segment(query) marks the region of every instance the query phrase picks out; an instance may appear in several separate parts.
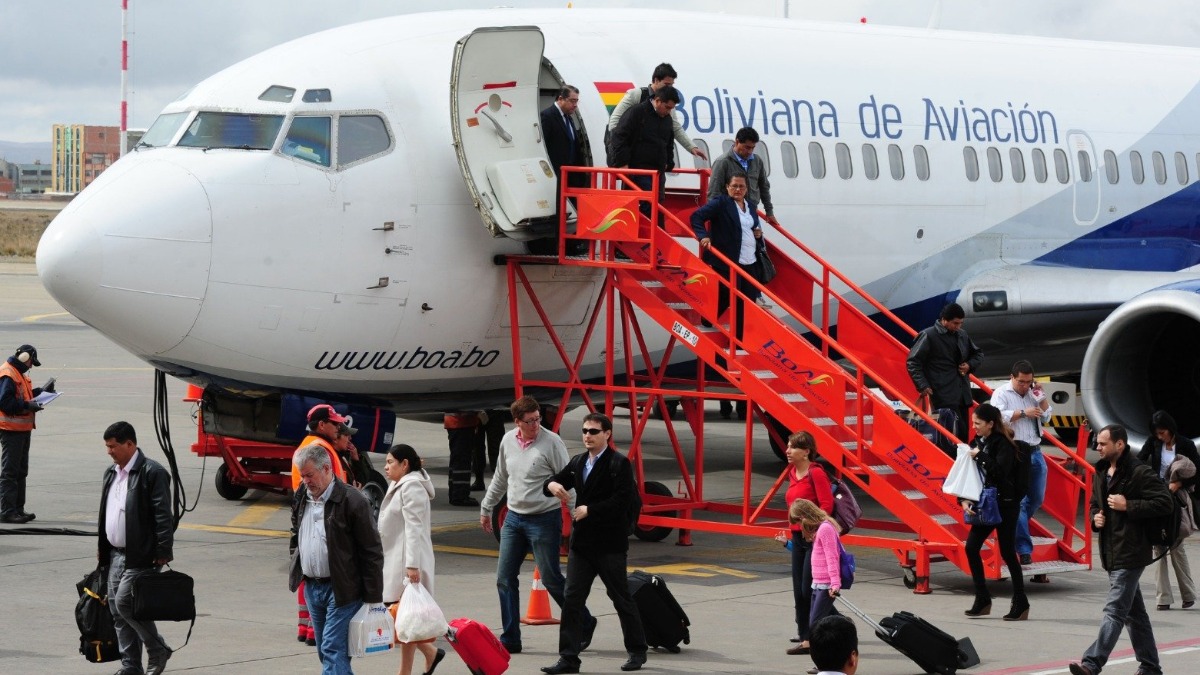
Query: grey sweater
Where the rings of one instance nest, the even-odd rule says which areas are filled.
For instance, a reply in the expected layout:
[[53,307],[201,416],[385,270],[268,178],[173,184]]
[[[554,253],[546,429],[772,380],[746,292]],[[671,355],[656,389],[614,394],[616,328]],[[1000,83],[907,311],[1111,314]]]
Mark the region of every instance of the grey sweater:
[[545,481],[560,471],[567,465],[569,458],[565,444],[557,434],[545,428],[540,428],[538,435],[530,446],[522,448],[517,435],[520,429],[514,429],[506,433],[501,442],[496,469],[481,505],[481,514],[489,517],[503,495],[507,494],[507,506],[509,510],[525,515],[536,515],[561,507],[558,498],[544,496],[542,487]]

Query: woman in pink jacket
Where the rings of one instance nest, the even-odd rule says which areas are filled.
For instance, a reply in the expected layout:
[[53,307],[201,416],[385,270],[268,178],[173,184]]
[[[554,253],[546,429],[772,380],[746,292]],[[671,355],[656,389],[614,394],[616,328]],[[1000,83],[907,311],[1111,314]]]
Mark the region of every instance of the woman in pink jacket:
[[842,583],[840,572],[840,542],[837,522],[815,503],[806,499],[796,499],[789,509],[789,521],[800,528],[805,539],[812,544],[811,562],[812,584],[812,595],[808,625],[813,625],[820,619],[836,612],[833,606],[834,598],[840,590]]

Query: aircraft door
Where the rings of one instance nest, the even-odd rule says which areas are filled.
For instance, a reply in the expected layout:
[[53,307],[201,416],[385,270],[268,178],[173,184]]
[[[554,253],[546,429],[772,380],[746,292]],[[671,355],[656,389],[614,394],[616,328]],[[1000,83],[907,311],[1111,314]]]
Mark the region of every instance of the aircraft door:
[[451,126],[461,172],[484,223],[494,235],[526,240],[544,235],[546,223],[556,220],[556,177],[542,146],[539,122],[539,77],[545,38],[536,26],[477,29],[456,44],[451,81]]
[[1084,131],[1072,130],[1067,133],[1068,164],[1074,167],[1073,196],[1073,215],[1077,225],[1091,225],[1097,218],[1100,206],[1100,182],[1099,167],[1093,144],[1089,136]]

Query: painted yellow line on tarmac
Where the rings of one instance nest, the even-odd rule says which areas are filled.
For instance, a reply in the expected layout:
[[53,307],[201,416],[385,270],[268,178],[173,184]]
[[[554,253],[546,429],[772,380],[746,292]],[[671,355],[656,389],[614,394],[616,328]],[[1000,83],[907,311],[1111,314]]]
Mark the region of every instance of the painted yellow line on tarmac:
[[283,507],[281,504],[250,504],[245,506],[242,512],[228,522],[227,527],[251,527],[262,524]]
[[283,538],[289,537],[290,533],[284,530],[275,530],[241,527],[219,526],[215,526],[199,524],[181,524],[179,528],[190,530],[243,535]]
[[674,575],[707,578],[724,575],[744,579],[756,579],[758,575],[716,565],[684,563],[676,563],[642,568],[646,572],[656,574],[670,574]]
[[43,319],[61,317],[66,317],[71,316],[69,312],[57,312],[53,313],[31,315],[20,319],[21,322],[30,323],[39,321]]

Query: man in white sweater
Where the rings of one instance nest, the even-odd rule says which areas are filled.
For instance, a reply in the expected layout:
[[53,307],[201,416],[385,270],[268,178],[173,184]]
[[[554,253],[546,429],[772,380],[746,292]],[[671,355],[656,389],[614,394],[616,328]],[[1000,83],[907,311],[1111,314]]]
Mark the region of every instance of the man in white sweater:
[[[560,565],[562,522],[562,506],[558,499],[544,495],[542,488],[546,480],[563,469],[569,460],[566,447],[559,435],[541,426],[542,417],[539,404],[532,397],[526,396],[515,400],[510,407],[516,428],[503,436],[495,471],[481,505],[480,525],[487,532],[492,532],[492,512],[499,504],[502,497],[506,497],[507,512],[501,525],[497,580],[502,622],[501,642],[510,653],[521,653],[519,574],[525,556],[532,552],[544,586],[561,610],[565,582]],[[597,622],[585,608],[582,649],[589,644]]]

